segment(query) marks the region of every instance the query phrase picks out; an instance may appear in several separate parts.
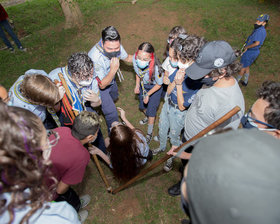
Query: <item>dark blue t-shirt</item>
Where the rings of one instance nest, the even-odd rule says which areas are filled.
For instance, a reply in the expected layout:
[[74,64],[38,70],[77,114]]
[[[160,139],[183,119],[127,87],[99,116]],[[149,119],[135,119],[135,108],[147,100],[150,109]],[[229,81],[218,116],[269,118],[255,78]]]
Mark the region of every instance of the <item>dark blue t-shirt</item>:
[[[185,75],[185,79],[182,84],[183,93],[184,103],[183,102],[184,107],[188,108],[190,106],[194,99],[194,97],[197,92],[202,86],[201,80],[194,80],[190,79],[187,75]],[[175,87],[170,94],[171,99],[174,104],[178,104],[177,99],[177,88]],[[178,70],[178,69],[174,71],[172,75],[169,76],[169,79],[171,83],[173,82],[175,77]]]
[[261,42],[260,43],[258,46],[248,49],[249,50],[255,50],[260,49],[263,44],[264,41],[266,37],[266,31],[264,26],[263,26],[259,28],[254,30],[251,35],[247,38],[246,42],[246,46],[250,45],[257,41]]

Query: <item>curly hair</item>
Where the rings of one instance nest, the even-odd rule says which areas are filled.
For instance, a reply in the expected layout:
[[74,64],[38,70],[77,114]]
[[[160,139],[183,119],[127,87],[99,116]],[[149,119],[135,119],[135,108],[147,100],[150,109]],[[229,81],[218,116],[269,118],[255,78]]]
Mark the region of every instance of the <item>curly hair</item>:
[[8,203],[6,199],[0,199],[0,215],[7,211],[8,211],[10,219],[8,223],[13,223],[15,216],[15,210],[27,207],[31,208],[23,218],[20,223],[26,223],[29,219],[36,211],[44,206],[44,202],[50,201],[54,192],[54,187],[48,188],[46,182],[51,179],[55,180],[51,175],[49,167],[43,160],[41,146],[43,137],[48,138],[42,135],[42,130],[44,127],[39,118],[31,112],[17,107],[9,107],[0,101],[0,114],[1,118],[0,123],[0,170],[1,174],[0,187],[1,194],[6,193],[4,192],[11,194],[11,201]]
[[214,78],[212,77],[217,77],[223,75],[225,76],[223,77],[229,77],[234,75],[235,74],[239,73],[242,67],[241,63],[238,61],[234,61],[234,62],[226,66],[226,67],[214,69],[210,74],[209,72],[209,77]]
[[54,107],[57,102],[58,102],[59,98],[59,91],[57,86],[53,83],[51,79],[43,75],[39,74],[33,74],[31,75],[26,75],[20,85],[20,91],[23,96],[30,102],[34,104],[40,105],[48,107]]
[[135,55],[135,58],[137,55],[139,50],[141,50],[143,51],[151,54],[151,61],[149,65],[149,72],[151,83],[155,78],[155,66],[159,67],[158,68],[158,73],[161,74],[164,72],[164,71],[158,58],[156,57],[154,48],[151,43],[147,42],[144,42],[140,44],[137,51]]
[[185,38],[181,38],[179,37],[174,40],[175,50],[179,59],[184,63],[187,61],[194,60],[196,59],[198,55],[200,50],[207,42],[204,37],[200,37],[195,35],[189,35]]
[[68,68],[72,76],[73,77],[79,82],[83,80],[87,80],[93,77],[93,70],[94,66],[92,61],[90,57],[84,52],[79,52],[71,55],[68,60]]
[[266,81],[264,82],[263,82],[261,87],[257,90],[257,97],[262,99],[268,102],[269,104],[270,105],[265,108],[264,116],[265,120],[268,124],[272,125],[278,129],[280,130],[280,82],[270,81]]
[[130,179],[139,173],[142,166],[141,159],[141,154],[137,142],[142,142],[140,138],[137,136],[136,132],[142,131],[133,129],[131,129],[125,125],[117,125],[112,128],[110,134],[110,143],[107,149],[110,154],[111,161],[113,168],[113,173],[115,177],[121,181],[126,181]]

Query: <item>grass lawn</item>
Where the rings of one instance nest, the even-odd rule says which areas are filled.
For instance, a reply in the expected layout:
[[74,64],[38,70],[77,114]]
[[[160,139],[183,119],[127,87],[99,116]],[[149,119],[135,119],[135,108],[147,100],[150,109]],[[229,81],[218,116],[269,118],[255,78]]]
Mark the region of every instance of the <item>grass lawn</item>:
[[[102,0],[78,0],[85,21],[84,26],[67,30],[63,30],[64,16],[57,0],[30,0],[24,3],[6,8],[7,12],[15,24],[16,30],[24,46],[28,48],[26,54],[18,51],[12,54],[6,50],[0,50],[0,70],[1,84],[8,88],[12,85],[14,81],[28,69],[42,69],[49,72],[55,68],[65,65],[68,57],[74,52],[83,51],[88,52],[91,48],[100,38],[101,31],[105,26],[112,25],[118,29],[121,35],[123,44],[128,53],[133,54],[141,42],[148,41],[154,45],[158,57],[162,59],[169,30],[176,25],[181,25],[190,33],[205,36],[209,41],[216,40],[227,40],[234,48],[240,48],[252,30],[255,20],[259,14],[266,13],[271,16],[267,30],[267,37],[258,60],[252,65],[249,85],[246,88],[242,87],[247,108],[251,106],[255,99],[255,91],[264,80],[273,80],[280,81],[278,65],[280,58],[279,47],[280,43],[279,14],[279,3],[273,4],[267,1],[262,2],[257,0],[166,0],[138,0],[135,5],[129,4],[124,1]],[[83,183],[75,187],[80,194],[89,193],[92,197],[92,202],[87,208],[89,212],[89,217],[86,223],[177,223],[185,216],[180,206],[180,197],[174,198],[167,195],[167,188],[178,181],[181,175],[178,170],[180,163],[178,159],[172,172],[166,173],[160,167],[149,174],[129,188],[115,195],[108,194],[94,164],[90,162]],[[122,63],[121,68],[126,80],[119,84],[119,99],[116,104],[126,110],[127,118],[137,127],[146,132],[146,127],[141,127],[138,122],[144,116],[138,109],[138,101],[133,92],[135,81],[135,75],[132,68],[129,64]],[[109,169],[102,163],[106,175],[114,188],[118,185]],[[151,142],[151,149],[159,145],[155,142]],[[105,123],[103,118],[103,130],[105,135]],[[155,156],[154,161],[164,155]],[[159,130],[155,126],[155,134]],[[0,48],[5,46],[0,42]]]

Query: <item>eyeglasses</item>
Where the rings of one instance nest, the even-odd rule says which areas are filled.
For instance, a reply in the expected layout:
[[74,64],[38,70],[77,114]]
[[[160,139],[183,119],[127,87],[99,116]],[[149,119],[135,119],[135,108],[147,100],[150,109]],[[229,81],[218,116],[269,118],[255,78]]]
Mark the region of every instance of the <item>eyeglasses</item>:
[[[277,128],[272,125],[269,124],[261,121],[250,116],[252,112],[252,108],[250,108],[248,112],[245,116],[247,119],[253,121],[255,124],[255,122],[258,123],[262,124],[270,128],[278,130],[277,129]],[[252,123],[251,121],[250,123]],[[256,126],[257,128],[257,125]]]

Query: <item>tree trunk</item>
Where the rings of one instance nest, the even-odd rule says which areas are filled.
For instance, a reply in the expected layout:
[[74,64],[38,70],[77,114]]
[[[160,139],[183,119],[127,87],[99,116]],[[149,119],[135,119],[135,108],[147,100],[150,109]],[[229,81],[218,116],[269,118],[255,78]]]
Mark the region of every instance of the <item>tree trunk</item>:
[[71,28],[77,26],[79,26],[83,24],[83,17],[77,2],[74,1],[76,0],[58,0],[62,8],[63,12],[65,16],[65,29]]

